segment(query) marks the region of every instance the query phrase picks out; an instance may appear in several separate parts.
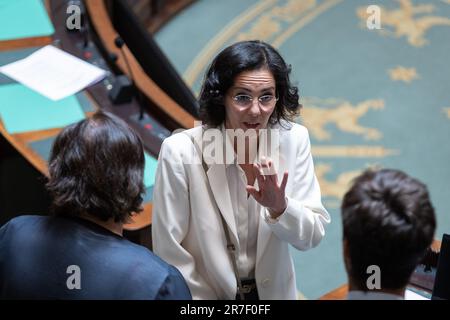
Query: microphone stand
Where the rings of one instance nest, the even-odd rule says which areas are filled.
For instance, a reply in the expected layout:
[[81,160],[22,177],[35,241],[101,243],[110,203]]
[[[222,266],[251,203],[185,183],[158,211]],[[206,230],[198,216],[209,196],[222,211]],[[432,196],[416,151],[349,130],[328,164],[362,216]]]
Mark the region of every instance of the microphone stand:
[[126,56],[125,51],[123,47],[125,43],[123,39],[119,36],[117,36],[114,42],[116,47],[120,49],[122,55],[129,73],[133,89],[136,94],[137,99],[139,106],[139,120],[142,120],[144,116],[144,110],[143,101],[140,90],[136,87],[134,75],[132,71],[132,69]]

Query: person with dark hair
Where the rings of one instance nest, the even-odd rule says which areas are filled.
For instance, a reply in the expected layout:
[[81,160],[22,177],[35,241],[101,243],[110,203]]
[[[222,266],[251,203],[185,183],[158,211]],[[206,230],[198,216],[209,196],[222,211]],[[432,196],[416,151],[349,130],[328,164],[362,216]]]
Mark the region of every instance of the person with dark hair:
[[20,216],[11,220],[0,229],[0,299],[191,299],[190,292],[180,272],[160,259],[146,248],[132,243],[122,236],[123,224],[127,222],[133,213],[141,211],[142,195],[144,191],[143,179],[144,157],[142,142],[136,134],[124,121],[113,115],[105,112],[97,112],[91,117],[63,129],[54,142],[49,163],[49,178],[47,187],[53,199],[51,216]]
[[305,127],[289,121],[300,109],[298,90],[289,80],[290,68],[274,48],[262,41],[243,41],[230,46],[217,55],[206,74],[200,97],[200,112],[203,125],[171,136],[164,141],[160,153],[153,198],[153,212],[152,231],[154,252],[178,268],[185,277],[194,299],[296,299],[297,293],[294,265],[289,250],[289,244],[300,250],[307,250],[318,245],[325,233],[325,227],[330,221],[330,216],[322,205],[319,185],[315,175],[308,133]]
[[433,240],[436,224],[435,215],[426,186],[419,181],[398,170],[384,169],[378,171],[367,170],[355,180],[353,185],[345,195],[341,207],[343,227],[343,235],[344,259],[349,281],[349,290],[348,299],[403,299],[408,282],[414,270],[425,255]]

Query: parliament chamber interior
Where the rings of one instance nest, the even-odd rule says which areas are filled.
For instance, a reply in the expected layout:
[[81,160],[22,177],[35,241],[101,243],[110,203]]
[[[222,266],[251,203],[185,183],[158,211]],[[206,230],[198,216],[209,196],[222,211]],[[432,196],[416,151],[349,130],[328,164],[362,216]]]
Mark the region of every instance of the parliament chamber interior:
[[[49,215],[53,200],[48,190],[49,164],[54,143],[65,127],[92,117],[99,110],[108,112],[122,120],[140,137],[144,150],[142,211],[123,224],[123,237],[152,251],[153,192],[157,179],[158,159],[163,142],[176,130],[194,128],[202,116],[199,100],[207,69],[217,54],[228,46],[241,41],[261,40],[279,51],[291,69],[291,84],[299,87],[301,111],[292,121],[308,129],[315,172],[328,219],[324,238],[318,247],[304,252],[289,246],[296,288],[295,298],[299,300],[337,300],[346,298],[349,288],[343,253],[341,212],[344,195],[356,177],[368,168],[396,168],[418,178],[428,187],[437,219],[432,243],[408,280],[404,298],[415,300],[446,299],[450,298],[450,204],[448,194],[450,148],[448,142],[450,131],[450,62],[450,1],[400,0],[390,1],[300,0],[0,0],[0,228],[13,218],[25,215]],[[260,297],[266,297],[264,292],[269,276],[260,283],[256,275],[256,284]],[[2,295],[2,269],[0,265],[0,299],[9,299]],[[201,232],[215,233],[215,223]],[[199,298],[193,286],[189,285],[193,299]],[[246,95],[253,107],[254,97]],[[379,20],[370,16],[381,12]],[[172,196],[171,201],[176,202],[185,199],[180,199]],[[261,95],[257,104],[264,105]]]

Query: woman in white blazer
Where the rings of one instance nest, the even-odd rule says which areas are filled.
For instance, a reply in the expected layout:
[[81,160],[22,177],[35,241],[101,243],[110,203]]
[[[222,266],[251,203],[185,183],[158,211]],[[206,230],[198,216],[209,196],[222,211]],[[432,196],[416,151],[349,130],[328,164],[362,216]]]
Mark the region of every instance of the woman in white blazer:
[[305,127],[288,121],[300,110],[298,89],[290,84],[289,77],[290,69],[276,50],[269,45],[259,41],[247,41],[237,43],[223,50],[213,61],[206,75],[200,96],[200,114],[204,125],[172,135],[163,142],[160,153],[153,198],[153,249],[156,254],[179,269],[185,278],[194,299],[296,299],[297,294],[294,267],[289,251],[289,244],[300,250],[307,250],[317,245],[325,234],[324,226],[330,222],[330,216],[322,205],[319,185],[315,176],[308,133]]

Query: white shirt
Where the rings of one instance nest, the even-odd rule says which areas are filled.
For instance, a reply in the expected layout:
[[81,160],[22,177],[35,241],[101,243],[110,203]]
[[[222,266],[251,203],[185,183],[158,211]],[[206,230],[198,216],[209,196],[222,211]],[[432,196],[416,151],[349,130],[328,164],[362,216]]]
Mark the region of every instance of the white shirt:
[[[246,187],[248,183],[246,175],[244,171],[238,163],[238,159],[234,151],[232,138],[226,134],[224,124],[221,128],[223,134],[226,138],[226,152],[234,152],[234,162],[230,164],[226,164],[226,172],[227,180],[230,192],[230,196],[239,240],[239,249],[237,263],[240,278],[254,278],[255,265],[256,265],[258,227],[261,212],[263,212],[264,218],[266,222],[272,224],[276,223],[279,219],[272,219],[267,210],[261,211],[262,207],[252,196],[247,193]],[[258,183],[255,178],[254,186],[258,189]]]
[[247,180],[244,170],[236,163],[227,165],[226,170],[226,174],[228,182],[233,211],[239,240],[239,248],[237,263],[240,278],[253,278],[256,261],[256,256],[257,240],[259,220],[259,213],[261,209],[261,205],[251,196],[247,197],[246,184],[247,186]]
[[360,291],[357,290],[353,291],[349,291],[347,296],[347,300],[404,300],[404,298],[400,296],[388,293],[377,291]]

